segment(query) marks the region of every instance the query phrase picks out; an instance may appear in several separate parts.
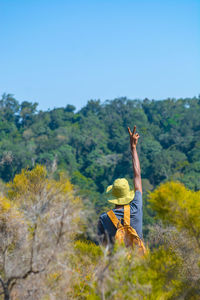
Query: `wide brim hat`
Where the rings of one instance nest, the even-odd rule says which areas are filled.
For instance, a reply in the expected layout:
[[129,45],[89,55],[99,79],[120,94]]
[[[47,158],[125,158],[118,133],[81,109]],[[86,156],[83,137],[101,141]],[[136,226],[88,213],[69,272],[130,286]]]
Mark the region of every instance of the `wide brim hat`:
[[125,178],[119,178],[114,181],[113,185],[108,186],[106,190],[106,193],[108,193],[109,197],[108,201],[111,203],[118,205],[125,205],[129,203],[133,200],[135,194],[134,190],[130,190],[130,188],[128,182]]

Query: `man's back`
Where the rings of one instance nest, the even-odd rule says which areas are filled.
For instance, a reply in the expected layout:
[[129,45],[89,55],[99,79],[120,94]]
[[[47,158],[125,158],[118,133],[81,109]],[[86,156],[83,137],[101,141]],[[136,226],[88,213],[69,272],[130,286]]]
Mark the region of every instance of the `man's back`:
[[[130,207],[130,226],[134,228],[141,239],[142,239],[142,219],[143,215],[142,208],[142,196],[141,192],[137,190],[134,199],[129,203]],[[116,231],[116,228],[108,216],[107,213],[102,213],[99,219],[98,228],[98,234],[100,238],[101,242],[109,242],[113,244]],[[122,208],[117,208],[113,209],[113,211],[118,219],[122,219],[122,223],[123,225],[124,210],[123,206]]]
[[[134,192],[130,190],[128,181],[124,178],[119,178],[114,181],[113,185],[108,186],[106,191],[112,198],[112,199],[107,200],[115,205],[115,209],[113,209],[114,214],[119,220],[122,219],[122,223],[123,225],[124,209],[124,205],[130,205],[130,224],[135,230],[140,238],[142,238],[142,184],[141,175],[140,164],[136,148],[139,139],[139,135],[136,131],[136,127],[135,125],[132,133],[129,127],[128,128],[130,139],[130,143],[134,177],[133,181],[134,183],[135,196],[133,200]],[[110,242],[113,243],[116,232],[116,228],[113,224],[107,213],[103,213],[99,218],[98,227],[98,233],[101,243],[105,245]]]

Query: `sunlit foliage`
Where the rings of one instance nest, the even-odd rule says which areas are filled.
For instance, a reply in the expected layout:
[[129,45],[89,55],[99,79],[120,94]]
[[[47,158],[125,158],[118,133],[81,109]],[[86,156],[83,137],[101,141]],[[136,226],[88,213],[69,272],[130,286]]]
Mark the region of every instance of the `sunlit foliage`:
[[[47,177],[47,172],[44,166],[38,165],[32,170],[22,170],[21,174],[16,175],[13,181],[8,184],[8,197],[11,199],[1,198],[0,200],[1,220],[1,244],[0,253],[1,257],[0,264],[2,287],[10,295],[12,299],[28,299],[28,295],[30,291],[34,299],[41,299],[46,295],[50,296],[54,295],[61,299],[65,299],[64,294],[61,298],[60,290],[64,285],[66,290],[70,287],[69,257],[72,250],[75,237],[81,234],[84,221],[84,217],[81,212],[83,206],[80,198],[75,195],[72,183],[61,174],[59,180],[55,180]],[[60,279],[59,290],[54,283],[58,282]]]
[[187,230],[188,234],[196,238],[200,250],[200,191],[193,191],[186,188],[183,184],[176,182],[170,182],[163,184],[153,192],[149,195],[149,200],[153,209],[157,214],[157,215],[165,224],[169,224],[174,225],[177,229],[182,230]]

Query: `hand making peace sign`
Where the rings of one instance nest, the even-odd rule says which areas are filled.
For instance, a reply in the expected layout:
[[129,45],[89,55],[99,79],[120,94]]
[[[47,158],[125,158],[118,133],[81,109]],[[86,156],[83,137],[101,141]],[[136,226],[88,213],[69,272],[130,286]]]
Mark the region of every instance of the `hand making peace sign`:
[[128,130],[130,137],[130,143],[131,149],[132,151],[135,147],[136,148],[137,143],[139,138],[140,137],[138,133],[134,133],[136,132],[136,127],[135,125],[132,133],[130,129],[128,126]]

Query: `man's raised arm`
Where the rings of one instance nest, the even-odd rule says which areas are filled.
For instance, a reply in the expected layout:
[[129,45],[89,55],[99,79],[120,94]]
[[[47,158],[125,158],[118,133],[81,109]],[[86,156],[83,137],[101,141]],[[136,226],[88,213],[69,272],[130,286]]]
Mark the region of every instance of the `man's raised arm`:
[[141,175],[140,164],[136,148],[139,137],[139,135],[140,134],[136,133],[136,127],[135,125],[132,133],[129,127],[128,128],[128,129],[130,137],[130,143],[131,149],[132,161],[134,174],[134,178],[133,182],[134,182],[135,191],[138,190],[142,193],[142,186]]

